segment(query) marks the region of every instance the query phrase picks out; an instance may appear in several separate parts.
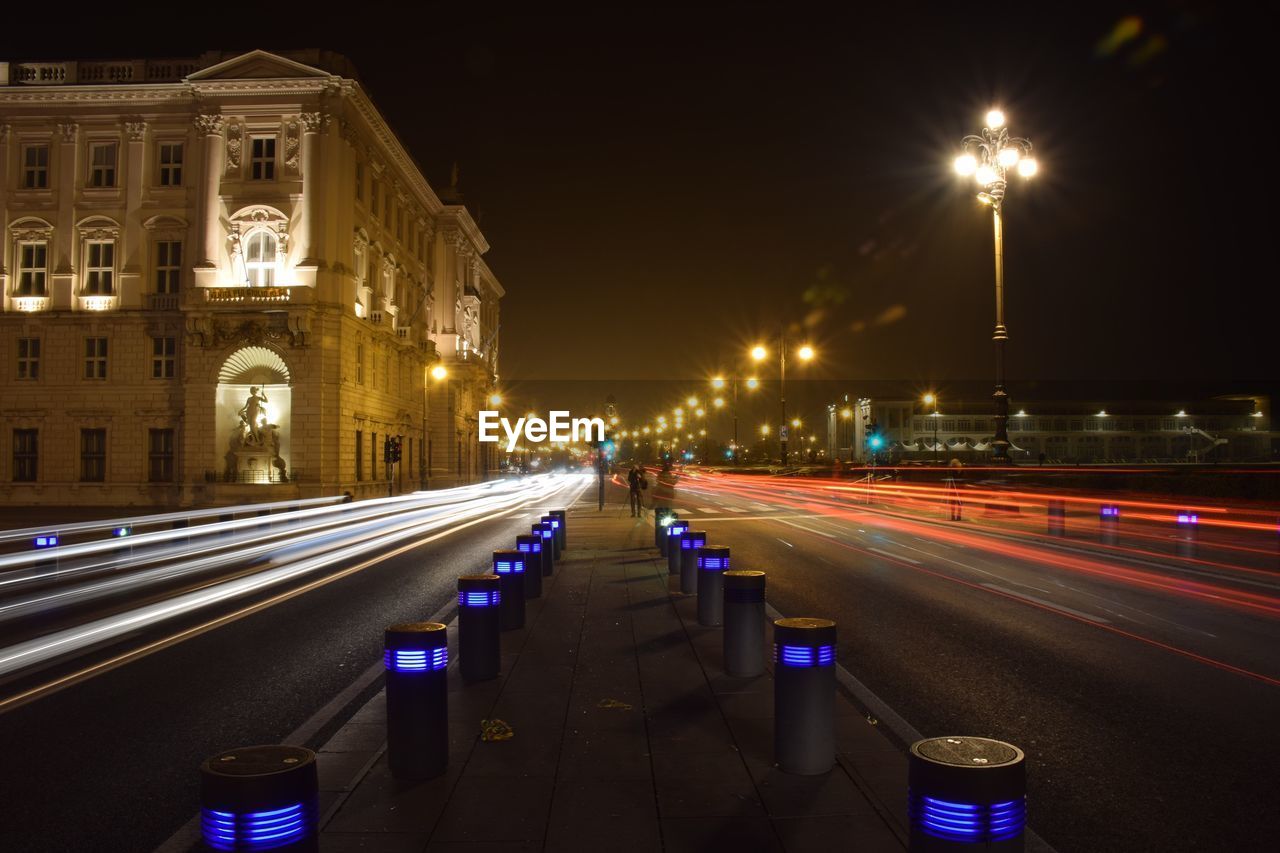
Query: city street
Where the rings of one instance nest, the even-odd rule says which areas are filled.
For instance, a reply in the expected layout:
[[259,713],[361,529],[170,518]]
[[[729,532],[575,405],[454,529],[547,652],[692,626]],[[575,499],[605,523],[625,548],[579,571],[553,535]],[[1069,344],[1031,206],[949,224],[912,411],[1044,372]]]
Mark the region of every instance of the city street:
[[[386,545],[363,544],[361,554],[283,583],[271,592],[211,604],[186,618],[157,624],[0,687],[0,702],[12,707],[0,719],[0,743],[6,770],[1,783],[6,819],[0,827],[0,850],[152,850],[199,810],[197,766],[210,755],[234,746],[281,742],[346,689],[381,656],[383,628],[393,623],[426,619],[455,601],[457,575],[487,569],[491,550],[514,547],[514,537],[554,506],[571,503],[586,484],[578,478],[543,477],[527,479],[496,505],[490,488],[432,493],[418,500],[452,506],[451,514],[470,516],[431,533],[418,533],[401,542],[384,533]],[[71,676],[76,682],[13,707],[16,695]],[[227,559],[221,573],[229,578],[261,574]],[[138,657],[114,669],[94,671],[105,660],[135,651]],[[343,531],[328,530],[327,550],[342,544]],[[200,589],[217,589],[217,581],[202,575]],[[412,502],[401,501],[399,519],[411,513]],[[151,602],[150,597],[138,597],[135,608]],[[10,655],[13,646],[6,643],[0,658]],[[390,531],[397,515],[381,523]],[[110,612],[129,612],[113,603]]]
[[958,733],[1006,739],[1028,752],[1028,823],[1061,851],[1180,849],[1237,851],[1257,848],[1267,836],[1280,774],[1273,760],[1280,747],[1274,721],[1280,713],[1280,624],[1280,575],[1215,572],[1165,556],[1162,566],[1095,552],[1085,544],[1011,540],[974,523],[910,517],[881,501],[868,506],[850,498],[816,497],[812,486],[800,481],[728,476],[682,478],[673,506],[697,530],[707,530],[710,542],[732,546],[734,567],[766,570],[770,600],[784,615],[832,617],[840,624],[839,661],[858,679],[926,737]]

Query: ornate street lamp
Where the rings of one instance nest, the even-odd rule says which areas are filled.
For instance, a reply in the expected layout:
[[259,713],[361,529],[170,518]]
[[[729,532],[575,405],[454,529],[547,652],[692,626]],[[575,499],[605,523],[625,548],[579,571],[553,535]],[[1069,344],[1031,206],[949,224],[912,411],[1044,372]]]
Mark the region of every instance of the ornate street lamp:
[[1038,169],[1029,139],[1010,136],[1002,110],[993,109],[986,114],[986,125],[979,135],[967,135],[962,142],[963,153],[955,159],[955,169],[960,175],[973,177],[980,188],[977,198],[992,208],[994,229],[995,283],[996,313],[993,339],[996,345],[995,432],[993,443],[993,463],[1004,464],[1010,463],[1007,426],[1008,416],[1008,397],[1005,387],[1005,344],[1008,338],[1004,317],[1003,298],[1004,282],[1002,217],[1008,172],[1016,167],[1018,174],[1025,178],[1034,176]]

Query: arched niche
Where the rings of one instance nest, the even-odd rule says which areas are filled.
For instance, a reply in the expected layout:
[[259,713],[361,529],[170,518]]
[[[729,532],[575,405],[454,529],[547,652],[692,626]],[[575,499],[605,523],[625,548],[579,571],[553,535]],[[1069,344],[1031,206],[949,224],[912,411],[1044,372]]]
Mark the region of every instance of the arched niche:
[[291,375],[287,364],[278,352],[266,346],[245,346],[234,351],[224,361],[219,371],[217,384],[215,441],[222,463],[225,478],[239,482],[256,483],[284,482],[291,474]]

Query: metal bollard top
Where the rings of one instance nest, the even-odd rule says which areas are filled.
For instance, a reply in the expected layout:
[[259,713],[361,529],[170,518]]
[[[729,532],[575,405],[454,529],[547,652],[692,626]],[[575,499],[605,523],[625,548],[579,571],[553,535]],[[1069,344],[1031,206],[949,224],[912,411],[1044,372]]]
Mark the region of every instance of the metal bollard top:
[[521,550],[498,550],[493,552],[492,559],[493,570],[497,575],[510,574],[520,574],[525,572],[526,552]]
[[235,813],[251,812],[297,805],[299,811],[316,792],[318,785],[315,751],[301,747],[284,745],[263,745],[232,749],[209,758],[201,764],[201,801],[204,809]]
[[722,546],[705,546],[697,548],[697,565],[699,569],[710,571],[725,571],[729,569],[730,561],[730,548]]
[[[909,749],[909,796],[912,824],[928,835],[970,842],[1000,841],[1020,835],[1025,827],[1025,755],[1017,746],[989,738],[952,736],[926,739],[914,743]],[[955,819],[961,812],[965,818],[963,824]]]
[[816,647],[836,644],[836,622],[827,619],[802,617],[800,618],[782,618],[774,621],[774,643],[780,645]]
[[429,649],[447,647],[447,633],[445,624],[433,622],[415,622],[413,623],[404,623],[388,626],[384,631],[384,648],[389,650],[408,649]]
[[553,514],[549,514],[541,517],[541,522],[543,523],[550,524],[553,530],[555,530],[559,528],[561,524],[561,520]]
[[707,531],[700,531],[686,530],[680,534],[680,546],[682,550],[692,550],[706,545],[707,539]]
[[765,587],[766,572],[755,570],[726,570],[724,574],[725,589],[738,588],[752,589]]
[[477,607],[496,606],[500,604],[500,589],[501,579],[495,574],[459,576],[457,584],[458,588],[458,604],[463,607]]

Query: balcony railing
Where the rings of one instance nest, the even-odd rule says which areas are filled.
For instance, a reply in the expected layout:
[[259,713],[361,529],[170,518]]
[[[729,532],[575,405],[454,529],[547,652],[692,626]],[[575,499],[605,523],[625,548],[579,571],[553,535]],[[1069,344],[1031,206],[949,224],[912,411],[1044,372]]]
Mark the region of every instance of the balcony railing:
[[114,294],[81,294],[77,297],[81,310],[95,312],[109,311],[115,308],[117,303],[117,296]]
[[284,287],[211,287],[203,289],[206,303],[218,305],[256,304],[288,303],[291,301],[291,289]]
[[10,83],[32,85],[113,84],[154,82],[177,82],[199,69],[200,65],[189,59],[157,59],[153,60],[111,61],[20,62],[10,64],[9,80],[0,80],[0,84]]
[[151,293],[146,295],[146,306],[148,310],[157,311],[171,311],[178,310],[179,306],[179,298],[178,294],[166,293]]
[[12,297],[13,308],[20,312],[29,313],[40,312],[49,310],[51,303],[50,297],[45,295],[16,295]]

